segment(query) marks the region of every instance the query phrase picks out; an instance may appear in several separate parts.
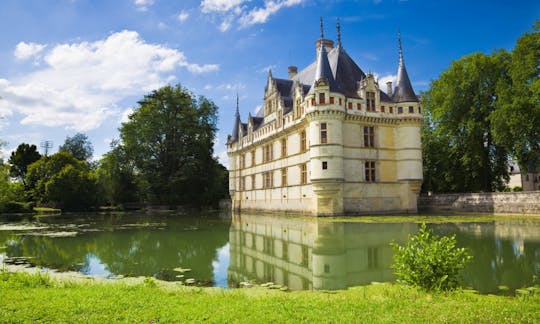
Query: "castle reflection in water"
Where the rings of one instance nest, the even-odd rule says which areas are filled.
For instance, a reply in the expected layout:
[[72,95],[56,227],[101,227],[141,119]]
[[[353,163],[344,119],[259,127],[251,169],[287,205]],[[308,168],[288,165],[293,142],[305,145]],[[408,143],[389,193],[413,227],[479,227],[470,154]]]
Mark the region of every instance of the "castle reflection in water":
[[419,225],[411,223],[381,224],[331,222],[327,220],[314,218],[297,218],[242,214],[233,216],[230,231],[230,263],[228,273],[229,283],[234,286],[238,286],[240,282],[254,280],[259,283],[270,282],[288,287],[293,290],[319,289],[326,290],[343,289],[349,286],[361,285],[373,282],[393,281],[394,277],[391,267],[393,252],[389,242],[404,243],[409,235],[417,232]]

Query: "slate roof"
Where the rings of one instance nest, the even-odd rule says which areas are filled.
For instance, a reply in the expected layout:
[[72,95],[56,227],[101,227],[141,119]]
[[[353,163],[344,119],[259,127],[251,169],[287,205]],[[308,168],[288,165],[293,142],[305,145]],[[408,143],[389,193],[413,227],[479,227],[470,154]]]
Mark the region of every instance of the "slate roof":
[[392,97],[393,101],[397,103],[402,102],[417,102],[419,101],[412,87],[405,65],[403,58],[401,39],[400,34],[398,39],[399,45],[399,62],[395,88],[394,89]]

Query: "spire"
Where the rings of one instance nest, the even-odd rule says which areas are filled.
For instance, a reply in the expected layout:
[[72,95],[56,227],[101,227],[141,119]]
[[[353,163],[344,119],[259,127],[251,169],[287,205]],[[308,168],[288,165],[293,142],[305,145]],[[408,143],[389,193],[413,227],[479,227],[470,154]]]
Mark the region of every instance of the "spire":
[[323,18],[321,15],[320,20],[320,39],[323,40],[324,38],[323,20]]
[[316,63],[315,77],[313,81],[313,85],[310,90],[310,93],[313,93],[315,83],[321,80],[328,82],[331,91],[335,91],[337,87],[335,85],[335,81],[333,75],[328,58],[328,54],[325,46],[323,40],[324,35],[323,31],[322,16],[321,18],[321,40],[319,45]]
[[418,98],[415,94],[408,76],[403,57],[402,45],[401,38],[401,34],[399,30],[398,31],[399,60],[398,70],[395,87],[392,98],[394,102],[418,102]]
[[341,36],[341,29],[340,24],[339,17],[337,17],[337,34],[338,48],[340,48],[342,47]]
[[232,133],[230,137],[230,143],[232,143],[238,140],[238,135],[241,122],[240,118],[239,107],[239,99],[238,92],[236,96],[237,100],[235,116]]

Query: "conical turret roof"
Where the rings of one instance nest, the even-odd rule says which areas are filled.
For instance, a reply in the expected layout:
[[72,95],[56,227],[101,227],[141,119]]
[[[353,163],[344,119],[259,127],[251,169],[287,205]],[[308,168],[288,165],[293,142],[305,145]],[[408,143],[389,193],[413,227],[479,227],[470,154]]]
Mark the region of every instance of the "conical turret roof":
[[230,137],[230,141],[231,143],[237,141],[238,139],[239,130],[241,122],[240,118],[239,109],[239,103],[238,94],[237,97],[237,102],[235,116],[232,133]]
[[402,49],[401,38],[400,34],[398,34],[399,50],[399,63],[397,76],[396,83],[392,98],[394,102],[418,102],[418,99],[412,87],[404,62]]

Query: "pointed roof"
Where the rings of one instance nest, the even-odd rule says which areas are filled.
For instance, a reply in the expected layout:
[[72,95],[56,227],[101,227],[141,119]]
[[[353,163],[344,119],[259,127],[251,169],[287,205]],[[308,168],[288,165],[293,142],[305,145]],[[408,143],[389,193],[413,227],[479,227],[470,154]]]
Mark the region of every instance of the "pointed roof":
[[322,16],[321,19],[321,34],[317,56],[315,68],[315,73],[314,77],[311,81],[312,86],[309,93],[313,93],[316,82],[323,80],[329,83],[330,91],[336,91],[339,89],[336,85],[334,77],[328,58],[328,54],[325,47],[323,28],[322,21]]
[[403,56],[401,37],[400,33],[398,31],[399,53],[399,63],[397,76],[396,83],[392,98],[394,102],[418,102],[418,99],[413,89],[404,63]]

